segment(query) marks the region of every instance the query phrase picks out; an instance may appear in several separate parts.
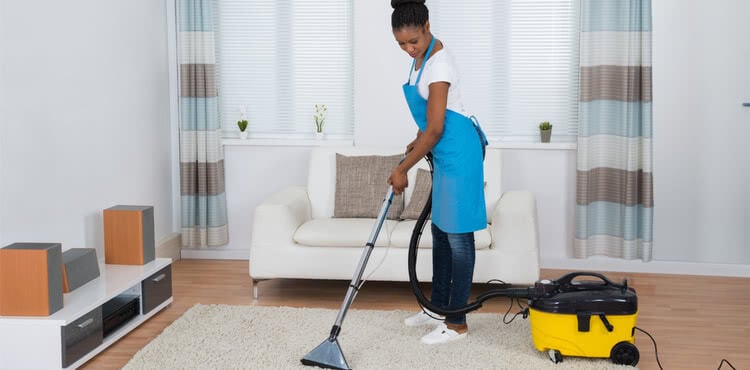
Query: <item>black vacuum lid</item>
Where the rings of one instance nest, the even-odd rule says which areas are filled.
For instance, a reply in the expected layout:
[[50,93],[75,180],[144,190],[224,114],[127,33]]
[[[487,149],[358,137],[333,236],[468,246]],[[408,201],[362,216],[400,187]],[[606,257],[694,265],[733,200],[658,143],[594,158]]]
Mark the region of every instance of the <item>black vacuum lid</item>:
[[[627,280],[620,284],[615,284],[602,275],[594,273],[584,273],[579,272],[566,275],[555,281],[543,281],[537,284],[537,292],[544,292],[544,294],[538,294],[529,300],[529,306],[537,310],[550,313],[573,314],[581,312],[592,312],[616,315],[622,315],[633,314],[637,312],[637,297],[635,291],[627,286]],[[595,280],[573,281],[576,277],[591,276],[598,278]]]

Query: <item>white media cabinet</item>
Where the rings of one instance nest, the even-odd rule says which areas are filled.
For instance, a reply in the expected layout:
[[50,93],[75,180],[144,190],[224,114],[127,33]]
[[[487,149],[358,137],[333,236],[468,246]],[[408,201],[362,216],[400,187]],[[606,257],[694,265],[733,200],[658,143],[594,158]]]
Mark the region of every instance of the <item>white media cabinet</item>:
[[[40,317],[0,316],[0,369],[74,369],[80,366],[164,308],[172,302],[171,258],[157,258],[144,265],[112,265],[100,264],[100,277],[69,293],[64,294],[64,305],[62,309],[49,316]],[[104,304],[116,297],[132,297],[137,296],[139,300],[139,310],[138,314],[104,337],[102,310]]]

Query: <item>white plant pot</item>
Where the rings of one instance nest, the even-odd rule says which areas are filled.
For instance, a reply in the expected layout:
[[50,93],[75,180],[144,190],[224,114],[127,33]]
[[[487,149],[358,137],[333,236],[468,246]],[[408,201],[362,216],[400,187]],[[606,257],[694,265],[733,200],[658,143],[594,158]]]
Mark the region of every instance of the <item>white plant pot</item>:
[[315,134],[315,138],[318,140],[320,140],[324,139],[324,134],[325,136],[324,132],[317,132],[316,130]]
[[248,137],[248,132],[246,131],[241,131],[240,134],[240,138],[243,139],[247,139]]

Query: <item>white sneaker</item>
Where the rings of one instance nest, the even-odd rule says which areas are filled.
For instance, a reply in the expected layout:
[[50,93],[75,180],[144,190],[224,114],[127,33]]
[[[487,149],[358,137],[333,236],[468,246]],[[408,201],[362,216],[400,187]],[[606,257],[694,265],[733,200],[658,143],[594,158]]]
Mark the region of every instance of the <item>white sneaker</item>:
[[441,324],[444,317],[425,309],[424,311],[421,311],[405,319],[404,322],[405,325],[410,327],[423,326],[437,326]]
[[421,342],[428,345],[446,343],[462,339],[468,336],[468,332],[460,333],[448,328],[445,324],[441,324],[432,331],[421,338]]

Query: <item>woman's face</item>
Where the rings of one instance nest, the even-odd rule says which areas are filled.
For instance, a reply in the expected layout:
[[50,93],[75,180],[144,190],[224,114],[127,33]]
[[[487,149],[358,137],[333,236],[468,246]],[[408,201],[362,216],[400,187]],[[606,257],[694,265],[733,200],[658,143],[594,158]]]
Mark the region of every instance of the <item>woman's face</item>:
[[422,26],[406,26],[398,29],[394,29],[393,32],[395,38],[402,50],[403,50],[413,58],[420,58],[424,56],[429,46],[431,39],[429,29],[429,22]]

